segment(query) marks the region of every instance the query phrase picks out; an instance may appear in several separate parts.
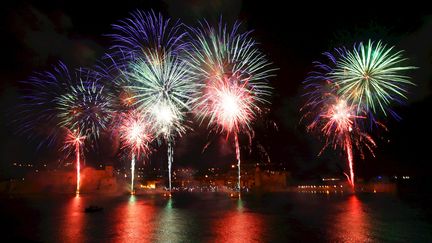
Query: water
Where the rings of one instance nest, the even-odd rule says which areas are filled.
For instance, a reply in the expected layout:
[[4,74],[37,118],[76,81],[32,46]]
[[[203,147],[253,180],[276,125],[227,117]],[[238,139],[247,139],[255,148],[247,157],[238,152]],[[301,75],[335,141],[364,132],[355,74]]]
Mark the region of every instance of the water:
[[[241,200],[230,198],[224,195],[207,193],[209,194],[175,194],[171,200],[157,195],[149,196],[130,196],[126,195],[114,197],[87,195],[77,197],[65,195],[45,196],[17,196],[0,198],[0,218],[2,238],[11,241],[64,242],[288,242],[432,242],[432,222],[421,209],[394,196],[374,194],[354,196],[350,195],[328,195],[285,193],[256,196],[247,195]],[[104,212],[85,213],[84,208],[92,204],[104,207]]]

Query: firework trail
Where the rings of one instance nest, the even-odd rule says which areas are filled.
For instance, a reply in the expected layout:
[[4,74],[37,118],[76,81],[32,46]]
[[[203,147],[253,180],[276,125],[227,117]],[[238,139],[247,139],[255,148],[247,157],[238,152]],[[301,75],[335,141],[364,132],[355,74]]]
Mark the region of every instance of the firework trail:
[[121,126],[119,127],[120,137],[123,144],[123,148],[127,148],[130,149],[131,159],[131,194],[134,194],[134,185],[135,167],[135,163],[136,159],[139,159],[140,155],[148,156],[150,151],[149,144],[153,139],[152,132],[153,134],[152,128],[153,129],[149,122],[141,113],[137,112],[128,112],[130,113],[124,114]]
[[64,147],[65,149],[72,148],[74,149],[76,161],[75,163],[76,165],[76,177],[77,175],[76,182],[76,194],[80,193],[81,180],[80,173],[81,166],[80,157],[80,149],[82,145],[83,147],[84,140],[86,137],[81,134],[79,130],[73,130],[75,131],[68,130],[68,133],[65,141],[65,145]]
[[264,54],[258,49],[257,44],[250,36],[250,32],[241,33],[237,30],[241,24],[235,23],[230,31],[221,21],[217,29],[210,26],[207,22],[201,23],[198,28],[190,28],[189,34],[191,41],[191,46],[187,60],[191,69],[197,76],[202,86],[202,97],[195,103],[194,108],[201,123],[207,118],[208,126],[213,130],[220,133],[226,133],[227,139],[232,134],[234,138],[238,168],[238,191],[241,187],[240,150],[238,135],[241,131],[250,137],[253,131],[251,124],[262,111],[260,105],[268,103],[266,99],[270,94],[271,89],[266,79],[272,76],[275,69],[270,68],[271,63],[266,58]]

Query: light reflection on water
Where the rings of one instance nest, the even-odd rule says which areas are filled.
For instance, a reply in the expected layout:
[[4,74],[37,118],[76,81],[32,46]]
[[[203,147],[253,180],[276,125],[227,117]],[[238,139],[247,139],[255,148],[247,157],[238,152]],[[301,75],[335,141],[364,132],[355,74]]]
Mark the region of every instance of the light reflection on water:
[[[3,225],[13,221],[21,223],[0,228],[0,234],[9,236],[11,240],[19,239],[48,242],[266,242],[307,241],[352,242],[401,241],[432,242],[432,223],[419,218],[420,212],[394,197],[374,195],[364,196],[328,196],[289,194],[278,194],[262,196],[252,196],[234,199],[224,195],[206,194],[187,194],[185,195],[174,195],[172,199],[160,196],[131,196],[105,197],[94,195],[81,195],[77,197],[54,196],[48,197],[34,197],[28,196],[0,201],[0,223]],[[104,206],[104,212],[85,213],[84,209],[90,205]]]
[[114,240],[118,242],[152,242],[153,235],[152,234],[155,227],[154,219],[156,215],[156,207],[145,203],[141,203],[136,197],[135,195],[130,195],[127,203],[123,203],[118,206],[115,210],[114,215],[117,219],[114,229],[115,235]]
[[182,218],[181,213],[173,208],[173,200],[171,197],[167,200],[166,204],[160,212],[157,221],[157,226],[155,229],[157,235],[156,239],[160,242],[169,242],[176,241],[182,236],[184,229],[184,221],[190,220],[187,218]]
[[215,236],[214,242],[225,242],[229,243],[246,242],[263,242],[263,233],[265,225],[260,216],[256,213],[248,212],[244,205],[243,201],[240,197],[237,201],[237,207],[233,210],[228,211],[223,214],[214,224],[213,228],[215,232]]
[[62,239],[61,242],[83,242],[84,238],[83,231],[85,216],[81,211],[85,209],[82,206],[82,199],[78,194],[66,202],[64,209],[64,213],[68,216],[62,219],[62,223],[59,227],[64,229],[64,234],[60,235]]
[[332,226],[332,231],[331,235],[333,235],[335,241],[342,242],[372,242],[373,240],[370,236],[371,227],[369,222],[370,220],[366,212],[365,205],[360,201],[356,195],[351,195],[346,201],[345,203],[341,204],[341,208],[339,212],[335,218],[334,229]]

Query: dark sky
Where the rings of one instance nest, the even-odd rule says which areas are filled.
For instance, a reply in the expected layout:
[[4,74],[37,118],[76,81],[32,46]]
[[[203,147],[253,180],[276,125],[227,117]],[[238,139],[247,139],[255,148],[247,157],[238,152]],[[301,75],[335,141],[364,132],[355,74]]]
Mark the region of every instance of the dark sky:
[[[420,68],[410,73],[417,86],[409,88],[409,100],[408,105],[394,108],[402,118],[401,122],[386,118],[389,131],[376,139],[378,143],[375,159],[368,156],[363,160],[356,158],[357,174],[364,177],[380,174],[402,173],[424,175],[428,170],[431,130],[428,114],[431,110],[432,48],[432,16],[420,9],[408,11],[404,9],[396,12],[383,8],[358,8],[358,12],[338,10],[341,6],[316,5],[313,11],[307,2],[300,6],[287,6],[281,1],[251,1],[223,0],[206,2],[197,0],[181,1],[106,1],[99,3],[79,1],[16,1],[3,6],[1,16],[2,55],[0,59],[1,125],[2,148],[0,157],[2,166],[17,161],[26,161],[39,163],[43,160],[53,160],[58,154],[55,148],[36,150],[35,145],[24,137],[13,135],[14,126],[10,125],[18,95],[18,81],[26,79],[34,70],[44,70],[61,59],[70,66],[90,66],[108,49],[110,41],[103,35],[111,32],[110,25],[136,9],[161,11],[167,17],[178,18],[191,25],[204,18],[215,23],[221,15],[229,23],[237,19],[243,22],[244,30],[254,30],[253,36],[261,43],[261,47],[279,70],[276,76],[269,81],[275,89],[269,114],[256,124],[256,134],[250,155],[246,146],[241,151],[247,162],[263,161],[266,157],[264,150],[269,154],[272,163],[282,164],[301,177],[315,176],[320,174],[337,173],[345,166],[344,156],[338,151],[328,150],[319,158],[315,157],[323,144],[315,137],[307,134],[299,122],[301,102],[301,83],[311,69],[313,60],[324,60],[321,53],[343,45],[351,47],[353,43],[370,39],[383,41],[404,50],[410,64]],[[177,140],[175,164],[179,166],[205,167],[214,165],[225,166],[234,162],[234,149],[223,137],[207,134],[206,128],[193,125],[194,131]],[[109,145],[102,147],[99,155],[89,154],[95,162],[119,163],[115,153]],[[165,164],[165,149],[162,145],[152,158],[154,165]],[[212,141],[207,150],[202,153],[202,149],[208,141]],[[243,137],[243,145],[248,142]]]

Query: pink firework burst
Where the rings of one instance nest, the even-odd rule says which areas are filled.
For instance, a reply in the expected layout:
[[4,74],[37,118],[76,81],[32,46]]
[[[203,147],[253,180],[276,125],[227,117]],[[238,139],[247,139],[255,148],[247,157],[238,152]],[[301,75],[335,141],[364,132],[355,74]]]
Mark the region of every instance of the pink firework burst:
[[325,145],[320,153],[320,155],[327,146],[332,145],[334,150],[338,147],[345,151],[349,167],[349,175],[345,173],[351,186],[354,187],[354,170],[353,147],[357,148],[362,158],[364,158],[363,147],[366,147],[374,156],[373,149],[377,146],[371,136],[361,130],[357,124],[358,119],[366,119],[366,116],[357,115],[358,111],[357,107],[348,104],[347,101],[336,96],[327,94],[329,97],[325,98],[327,102],[323,103],[318,116],[308,127],[309,130],[317,129],[323,134],[326,139]]
[[235,75],[222,75],[222,77],[212,79],[206,86],[202,98],[196,107],[198,114],[202,121],[206,118],[210,120],[208,124],[213,129],[221,133],[226,132],[227,140],[230,134],[234,135],[238,173],[238,186],[239,193],[241,186],[241,168],[240,149],[238,137],[238,133],[242,132],[246,134],[250,137],[252,130],[250,123],[255,119],[260,110],[258,103],[263,102],[254,90],[254,86],[250,85],[248,80],[241,80]]
[[145,153],[149,151],[149,143],[153,140],[152,129],[150,124],[144,117],[141,113],[137,112],[130,112],[125,114],[121,124],[119,128],[120,137],[123,144],[123,148],[130,148],[132,153],[138,155],[143,152]]
[[250,124],[256,117],[256,113],[260,111],[259,107],[257,105],[257,96],[253,95],[253,90],[249,87],[248,82],[239,82],[237,78],[232,77],[230,78],[224,77],[215,80],[205,88],[203,97],[199,103],[198,107],[199,115],[203,120],[206,116],[209,120],[209,126],[213,126],[218,131],[227,133],[227,137],[232,133],[236,134],[240,132],[244,132],[248,133],[251,129]]

